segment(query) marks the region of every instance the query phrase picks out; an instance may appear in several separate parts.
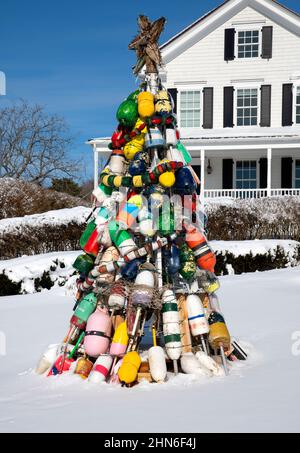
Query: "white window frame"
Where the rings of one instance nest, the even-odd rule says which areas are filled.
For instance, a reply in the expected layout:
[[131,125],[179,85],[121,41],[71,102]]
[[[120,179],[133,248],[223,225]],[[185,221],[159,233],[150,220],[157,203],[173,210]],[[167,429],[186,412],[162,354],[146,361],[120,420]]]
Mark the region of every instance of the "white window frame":
[[[252,128],[259,127],[260,125],[261,105],[261,85],[252,85],[252,86],[248,84],[246,85],[239,85],[241,84],[234,86],[234,127],[239,129],[246,128]],[[258,101],[257,108],[257,124],[255,125],[237,125],[237,108],[238,110],[237,101],[238,97],[237,94],[238,90],[242,90],[240,89],[257,89],[257,97]]]
[[[203,129],[203,91],[204,85],[185,85],[187,86],[182,85],[178,88],[177,101],[177,116],[179,128],[186,130],[192,130]],[[199,91],[200,93],[200,123],[199,127],[185,127],[181,126],[181,93],[184,91]]]
[[[257,27],[257,24],[256,26],[250,27],[249,26],[245,28],[245,27],[236,28],[235,50],[235,52],[236,60],[241,61],[251,61],[261,59],[262,34],[261,27]],[[238,36],[239,32],[248,32],[258,31],[258,55],[257,57],[243,58],[238,56],[238,47],[239,49]]]
[[[233,187],[237,190],[254,190],[258,188],[259,184],[259,159],[252,158],[248,157],[250,158],[238,158],[234,160],[233,171]],[[237,186],[237,180],[236,176],[237,168],[237,162],[241,162],[239,161],[255,161],[256,163],[256,188],[250,189],[238,189]]]
[[[297,124],[296,117],[297,119],[296,109],[298,104],[296,103],[297,101],[297,94],[298,88],[300,91],[300,84],[295,84],[297,85],[293,85],[293,125],[300,127],[300,122],[298,123]],[[299,105],[300,107],[300,104]]]

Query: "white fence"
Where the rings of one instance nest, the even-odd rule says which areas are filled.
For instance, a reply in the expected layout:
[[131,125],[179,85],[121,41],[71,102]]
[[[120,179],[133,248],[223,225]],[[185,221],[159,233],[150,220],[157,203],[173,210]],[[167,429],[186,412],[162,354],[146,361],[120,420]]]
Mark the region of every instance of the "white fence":
[[283,196],[300,196],[300,188],[298,189],[269,189],[271,190],[263,189],[222,189],[208,190],[204,190],[204,199],[210,199],[225,198],[238,199],[261,198]]

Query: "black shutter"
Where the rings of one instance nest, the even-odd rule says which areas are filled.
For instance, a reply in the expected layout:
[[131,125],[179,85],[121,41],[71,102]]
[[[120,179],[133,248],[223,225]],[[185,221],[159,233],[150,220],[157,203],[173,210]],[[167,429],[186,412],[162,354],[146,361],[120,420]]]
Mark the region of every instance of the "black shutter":
[[260,188],[267,188],[267,158],[261,158],[259,162],[260,166]]
[[263,127],[270,127],[271,125],[271,85],[265,85],[261,86],[261,117],[260,126]]
[[177,96],[178,90],[175,88],[170,88],[172,89],[168,89],[168,91],[172,98],[174,103],[174,113],[177,113]]
[[292,169],[293,159],[290,157],[286,157],[281,159],[281,188],[292,188]]
[[213,88],[204,88],[203,91],[203,128],[206,129],[212,129],[213,127]]
[[223,121],[223,126],[224,128],[228,127],[232,127],[234,126],[233,121],[233,108],[234,88],[232,87],[224,87],[224,100]]
[[282,97],[282,126],[291,126],[293,123],[293,84],[283,84]]
[[262,53],[261,57],[264,59],[271,59],[272,57],[273,37],[273,27],[271,26],[266,26],[262,28]]
[[233,187],[233,160],[231,159],[223,159],[223,172],[222,170],[223,175],[223,179],[222,186],[223,184],[223,189],[232,189]]
[[231,29],[225,29],[224,46],[224,60],[227,61],[234,60],[235,56],[234,54],[235,52],[235,29],[233,28]]

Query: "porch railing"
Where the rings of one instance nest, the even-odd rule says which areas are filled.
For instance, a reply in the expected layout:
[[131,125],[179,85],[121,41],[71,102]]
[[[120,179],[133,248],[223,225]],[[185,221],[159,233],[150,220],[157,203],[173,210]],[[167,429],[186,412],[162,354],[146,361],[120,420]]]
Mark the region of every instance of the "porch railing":
[[274,188],[269,191],[266,189],[224,189],[204,190],[204,199],[212,200],[220,198],[237,199],[262,198],[282,196],[300,196],[300,188],[296,189],[291,189],[277,188],[279,189]]

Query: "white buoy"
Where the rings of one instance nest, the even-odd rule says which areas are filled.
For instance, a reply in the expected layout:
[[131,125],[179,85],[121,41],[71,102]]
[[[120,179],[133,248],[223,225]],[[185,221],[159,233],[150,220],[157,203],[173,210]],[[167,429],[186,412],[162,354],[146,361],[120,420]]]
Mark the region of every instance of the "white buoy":
[[155,382],[162,383],[165,379],[167,374],[167,370],[165,354],[163,348],[159,346],[154,346],[150,348],[148,352],[148,356],[150,371],[152,377]]
[[107,378],[109,374],[113,361],[113,359],[111,355],[106,354],[98,357],[88,378],[89,382],[96,383],[104,382]]
[[180,362],[181,364],[182,371],[187,374],[193,374],[210,377],[212,373],[207,367],[203,367],[192,352],[188,352],[190,353],[186,353],[182,354]]
[[202,351],[197,351],[199,352],[196,352],[195,356],[201,365],[201,366],[205,367],[212,372],[214,376],[224,376],[224,374],[225,374],[223,369],[213,358],[209,357],[206,353]]
[[48,346],[48,347],[41,357],[35,369],[35,372],[40,375],[44,374],[47,371],[51,368],[55,361],[58,356],[58,351],[59,345],[57,344],[52,344]]

